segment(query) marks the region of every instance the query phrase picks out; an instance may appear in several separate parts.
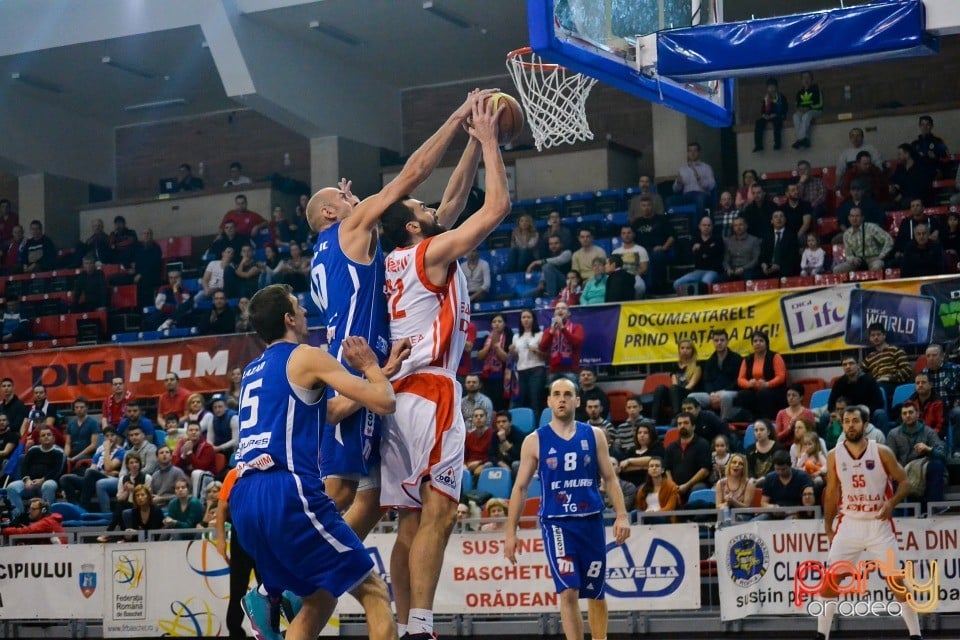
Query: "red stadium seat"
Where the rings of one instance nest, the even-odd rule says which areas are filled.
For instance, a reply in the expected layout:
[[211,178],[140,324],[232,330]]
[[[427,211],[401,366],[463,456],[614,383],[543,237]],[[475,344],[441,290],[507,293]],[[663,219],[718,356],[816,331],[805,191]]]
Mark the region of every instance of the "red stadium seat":
[[793,277],[782,277],[780,280],[780,284],[782,288],[807,287],[814,285],[814,276],[795,276]]
[[852,282],[857,282],[877,280],[882,280],[884,277],[884,272],[881,270],[870,270],[868,271],[854,271],[849,273],[849,280]]
[[675,427],[670,429],[664,434],[663,443],[664,448],[668,448],[670,444],[679,440],[679,429]]
[[734,281],[730,282],[716,283],[711,285],[711,293],[717,294],[744,292],[745,290],[745,283],[742,281]]
[[159,241],[162,257],[164,260],[180,258],[188,258],[192,256],[193,250],[193,240],[192,236],[185,236],[181,237],[172,237],[163,239]]
[[103,274],[105,279],[108,281],[114,276],[118,275],[123,272],[123,266],[118,264],[103,264],[100,269]]
[[814,281],[816,285],[821,286],[837,285],[847,282],[847,278],[846,274],[825,273],[814,276]]
[[817,233],[820,238],[829,241],[839,232],[839,225],[838,218],[831,216],[827,217],[822,217],[817,219]]
[[886,223],[884,226],[888,233],[895,238],[899,231],[899,227],[903,220],[908,214],[910,212],[903,210],[897,211],[888,212]]
[[112,310],[129,310],[137,308],[137,286],[132,284],[112,287],[110,306]]
[[750,280],[745,281],[745,291],[762,291],[778,289],[780,288],[780,279],[776,278],[768,278],[770,279]]
[[899,268],[885,268],[883,279],[898,279],[902,276]]
[[625,406],[626,400],[635,394],[628,390],[612,390],[606,393],[610,406],[610,421],[615,425],[625,422],[627,418]]
[[830,254],[834,265],[844,262],[845,258],[845,250],[844,245],[840,244],[832,244]]

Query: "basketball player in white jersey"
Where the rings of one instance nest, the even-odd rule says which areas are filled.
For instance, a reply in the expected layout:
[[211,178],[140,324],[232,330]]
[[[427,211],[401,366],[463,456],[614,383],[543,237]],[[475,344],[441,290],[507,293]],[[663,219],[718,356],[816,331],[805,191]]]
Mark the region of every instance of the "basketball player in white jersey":
[[479,245],[509,213],[510,203],[505,170],[497,141],[497,119],[503,107],[495,111],[491,100],[474,102],[469,134],[479,141],[486,170],[486,197],[484,205],[458,228],[448,231],[438,224],[436,212],[417,200],[406,199],[393,204],[382,217],[384,242],[397,247],[385,258],[391,340],[409,339],[412,345],[410,356],[401,366],[400,372],[391,378],[398,401],[397,415],[384,420],[381,445],[382,471],[381,503],[384,508],[397,508],[400,514],[398,534],[391,559],[391,574],[401,632],[406,631],[411,640],[426,640],[433,637],[433,602],[447,541],[455,521],[463,467],[465,428],[460,409],[460,386],[454,377],[465,343],[470,310],[466,281],[457,260]]
[[[380,218],[388,206],[403,197],[429,177],[457,133],[461,131],[474,103],[482,102],[492,90],[472,91],[465,102],[448,119],[409,159],[399,174],[378,193],[361,201],[351,193],[349,181],[342,180],[338,186],[320,190],[307,203],[306,216],[311,228],[319,233],[312,262],[311,290],[327,328],[327,340],[331,355],[343,362],[340,346],[347,336],[363,336],[382,362],[387,355],[389,338],[383,287],[383,254],[380,248],[378,229]],[[321,465],[327,493],[345,515],[345,521],[363,539],[381,517],[379,506],[379,457],[380,417],[355,405],[359,409],[336,422],[325,423],[321,451]],[[462,210],[473,182],[480,153],[478,144],[471,141],[452,177],[439,211],[447,224],[452,224]]]
[[[889,550],[899,559],[899,546],[895,533],[892,515],[896,506],[909,495],[910,484],[903,469],[890,449],[864,436],[869,414],[858,406],[850,406],[843,412],[842,424],[846,440],[829,453],[827,459],[827,480],[823,495],[825,527],[830,546],[827,562],[828,566],[838,561],[847,561],[856,564],[858,560],[874,559],[886,562]],[[918,615],[909,605],[903,605],[902,616],[908,628],[911,640],[921,640]],[[828,640],[835,606],[824,606],[822,615],[817,618],[818,625],[817,640]],[[825,587],[818,598],[829,599],[838,597],[836,591]],[[898,581],[902,589],[894,595],[902,603],[907,600],[901,577]],[[891,481],[897,482],[897,491],[893,491]]]

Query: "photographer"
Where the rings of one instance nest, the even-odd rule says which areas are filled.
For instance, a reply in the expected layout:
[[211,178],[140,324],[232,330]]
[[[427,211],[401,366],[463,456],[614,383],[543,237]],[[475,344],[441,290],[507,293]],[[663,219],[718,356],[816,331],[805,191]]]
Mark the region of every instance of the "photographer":
[[583,326],[572,321],[568,305],[563,302],[558,302],[555,308],[553,318],[550,326],[544,330],[539,346],[539,351],[548,356],[548,368],[551,382],[559,377],[565,377],[578,385],[578,373],[580,369],[580,357],[581,349],[584,339],[584,330]]
[[[50,512],[49,503],[37,497],[30,501],[28,510],[29,524],[22,526],[10,526],[0,529],[0,535],[9,536],[44,533],[65,533],[62,524],[62,518],[60,514]],[[66,538],[52,537],[48,539],[31,539],[28,543],[39,544],[67,544]]]

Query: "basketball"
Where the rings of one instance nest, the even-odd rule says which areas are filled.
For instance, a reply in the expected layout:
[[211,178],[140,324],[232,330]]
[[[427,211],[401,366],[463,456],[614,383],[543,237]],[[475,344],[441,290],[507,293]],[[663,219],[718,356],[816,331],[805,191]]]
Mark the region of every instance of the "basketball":
[[524,117],[523,112],[519,103],[515,98],[508,94],[499,92],[492,95],[494,109],[498,108],[501,101],[505,103],[506,107],[499,117],[498,123],[499,133],[498,141],[500,145],[506,145],[511,143],[517,139],[522,131],[524,124]]

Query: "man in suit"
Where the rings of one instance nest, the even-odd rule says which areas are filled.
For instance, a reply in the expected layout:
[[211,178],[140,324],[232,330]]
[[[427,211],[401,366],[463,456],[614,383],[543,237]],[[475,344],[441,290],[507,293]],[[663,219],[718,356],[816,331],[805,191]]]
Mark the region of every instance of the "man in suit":
[[772,229],[764,238],[761,249],[760,268],[764,276],[768,278],[795,276],[799,270],[799,247],[796,235],[786,228],[786,217],[782,210],[777,210],[772,214],[771,221]]

